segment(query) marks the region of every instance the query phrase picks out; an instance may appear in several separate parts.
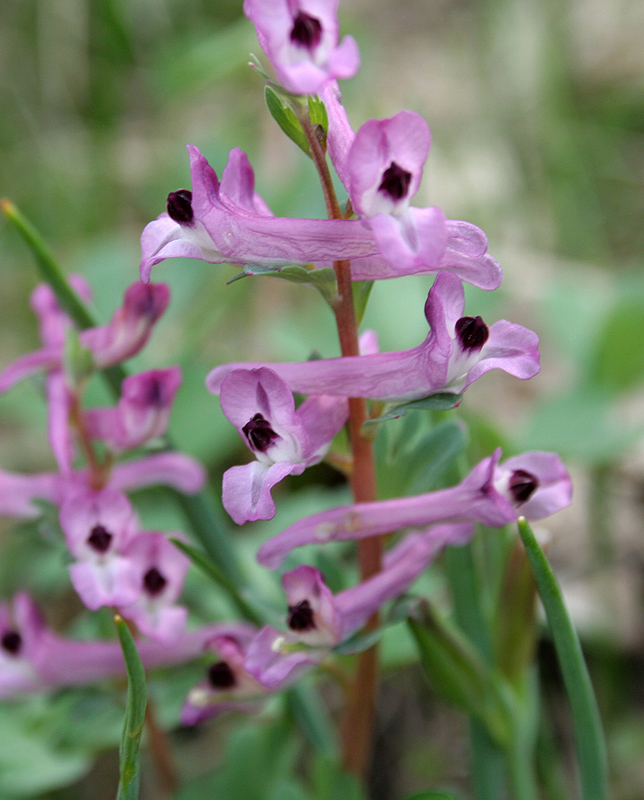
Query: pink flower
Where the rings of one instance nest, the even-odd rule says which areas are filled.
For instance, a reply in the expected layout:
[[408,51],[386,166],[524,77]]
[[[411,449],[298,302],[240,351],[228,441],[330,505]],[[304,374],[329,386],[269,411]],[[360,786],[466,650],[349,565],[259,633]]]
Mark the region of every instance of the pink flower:
[[436,278],[425,305],[425,314],[431,330],[422,344],[409,350],[293,363],[262,364],[257,362],[228,364],[216,368],[207,376],[207,388],[215,394],[219,393],[224,378],[235,369],[267,366],[280,376],[294,392],[397,401],[412,400],[443,392],[461,393],[475,380],[489,370],[497,368],[522,379],[529,379],[539,372],[538,337],[530,330],[502,319],[488,327],[480,317],[463,316],[465,302],[463,288],[459,279],[447,273],[441,273]]
[[320,461],[326,453],[333,438],[344,425],[348,417],[348,405],[345,399],[325,396],[310,397],[296,411],[292,391],[271,369],[262,368],[253,370],[234,370],[222,383],[221,403],[224,413],[256,457],[256,461],[246,465],[232,467],[224,473],[222,503],[237,525],[250,520],[271,519],[275,514],[275,505],[271,495],[271,488],[289,474],[301,474],[305,468]]
[[258,552],[258,561],[269,568],[278,568],[291,549],[308,544],[340,540],[355,540],[392,532],[405,527],[418,527],[440,522],[480,522],[491,527],[500,527],[515,521],[520,514],[529,519],[539,519],[570,505],[573,485],[564,466],[555,453],[530,452],[512,458],[500,466],[499,461],[501,453],[500,448],[492,456],[481,461],[461,483],[453,487],[421,495],[368,503],[359,503],[326,511],[301,520],[264,544]]
[[179,366],[161,370],[153,370],[128,377],[123,381],[120,399],[116,408],[92,409],[84,413],[88,433],[92,438],[104,440],[114,452],[120,452],[135,448],[154,438],[164,435],[167,429],[172,404],[181,382],[181,372]]
[[278,79],[285,89],[295,94],[315,94],[332,79],[353,77],[359,69],[360,61],[357,45],[352,37],[348,36],[338,45],[339,37],[337,15],[338,0],[244,0],[244,13],[255,24],[260,44],[276,71]]
[[277,267],[296,264],[306,264],[316,261],[346,259],[375,255],[378,251],[372,235],[359,221],[278,218],[273,216],[262,199],[254,191],[254,174],[245,154],[237,148],[232,150],[220,183],[214,171],[196,147],[188,146],[193,191],[179,190],[168,195],[167,211],[145,227],[141,238],[142,252],[141,279],[148,282],[152,266],[167,258],[178,257],[197,258],[208,262]]
[[[169,300],[169,288],[164,284],[155,284],[145,285],[138,282],[129,287],[125,292],[123,305],[117,309],[108,325],[88,329],[80,333],[79,337],[82,345],[91,351],[96,368],[101,369],[116,364],[133,356],[145,346],[155,324],[167,307]],[[6,391],[17,382],[40,370],[49,372],[62,369],[64,343],[60,341],[50,343],[46,341],[44,348],[21,357],[5,368],[0,374],[0,392]]]
[[428,531],[407,536],[387,554],[382,572],[356,586],[333,595],[326,585],[320,572],[309,566],[301,566],[283,575],[282,582],[288,605],[287,625],[289,630],[285,634],[270,626],[263,628],[250,644],[245,663],[246,669],[262,684],[273,689],[290,683],[311,666],[321,663],[333,647],[345,641],[388,601],[403,594],[446,544],[463,544],[472,534],[472,526],[468,524],[436,526]]

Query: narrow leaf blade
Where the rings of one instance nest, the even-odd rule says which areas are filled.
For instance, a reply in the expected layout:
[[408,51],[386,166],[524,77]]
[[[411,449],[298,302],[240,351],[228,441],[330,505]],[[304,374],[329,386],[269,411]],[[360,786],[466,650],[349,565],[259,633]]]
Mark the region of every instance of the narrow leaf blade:
[[564,603],[562,593],[554,574],[526,519],[522,517],[518,521],[519,532],[526,549],[552,634],[571,708],[576,742],[583,796],[584,800],[608,800],[608,775],[605,743],[597,705],[578,637]]
[[269,112],[282,130],[306,155],[311,156],[310,149],[301,125],[292,109],[283,103],[278,94],[271,87],[265,86],[265,99]]
[[125,718],[120,749],[120,776],[117,800],[137,800],[139,795],[139,768],[140,746],[144,724],[147,699],[145,671],[131,632],[122,617],[117,614],[114,618],[125,662],[128,682]]

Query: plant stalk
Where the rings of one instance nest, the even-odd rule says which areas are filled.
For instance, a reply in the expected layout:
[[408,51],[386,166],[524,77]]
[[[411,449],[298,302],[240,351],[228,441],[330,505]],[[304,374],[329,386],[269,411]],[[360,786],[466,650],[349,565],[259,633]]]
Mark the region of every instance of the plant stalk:
[[[359,655],[342,729],[343,763],[345,769],[365,779],[369,769],[378,683],[378,653],[375,645]],[[372,441],[362,435],[362,426],[368,417],[365,398],[349,398],[349,432],[353,461],[350,483],[355,502],[370,502],[377,499],[375,465]],[[338,286],[338,297],[334,309],[342,357],[359,355],[358,332],[353,299],[350,260],[333,262]],[[337,199],[323,148],[311,125],[307,109],[301,108],[298,115],[308,142],[314,163],[320,176],[328,217],[339,220],[345,218]],[[373,537],[358,542],[358,554],[361,580],[366,580],[382,570],[382,537]],[[364,626],[366,631],[375,629],[380,621],[375,613]]]

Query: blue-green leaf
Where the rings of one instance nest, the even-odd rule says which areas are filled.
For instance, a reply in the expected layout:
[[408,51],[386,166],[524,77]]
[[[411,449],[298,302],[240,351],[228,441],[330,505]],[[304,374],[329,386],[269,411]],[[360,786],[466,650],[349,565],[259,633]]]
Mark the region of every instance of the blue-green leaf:
[[229,284],[249,276],[266,276],[278,278],[300,284],[307,284],[316,288],[329,303],[334,303],[337,298],[337,283],[335,274],[332,268],[328,267],[316,269],[308,269],[302,266],[296,265],[281,267],[271,267],[251,265],[247,265],[242,272],[237,274],[227,282]]
[[371,426],[378,423],[399,418],[406,415],[408,411],[425,410],[443,411],[451,409],[458,406],[462,400],[462,395],[450,393],[437,393],[427,397],[397,405],[388,408],[382,416],[365,421],[364,426]]

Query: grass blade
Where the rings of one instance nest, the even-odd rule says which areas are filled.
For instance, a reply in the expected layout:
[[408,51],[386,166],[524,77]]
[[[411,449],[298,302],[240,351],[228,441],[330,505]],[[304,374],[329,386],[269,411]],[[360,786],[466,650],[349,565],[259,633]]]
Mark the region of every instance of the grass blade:
[[608,800],[608,774],[605,743],[597,705],[578,637],[566,609],[561,591],[553,572],[527,521],[522,517],[518,521],[519,532],[525,547],[536,579],[539,592],[553,637],[565,686],[570,703],[575,734],[583,800]]
[[140,779],[139,766],[140,747],[145,718],[147,699],[145,671],[131,632],[122,617],[116,614],[114,618],[125,661],[128,682],[125,717],[120,748],[120,776],[117,800],[138,800]]

